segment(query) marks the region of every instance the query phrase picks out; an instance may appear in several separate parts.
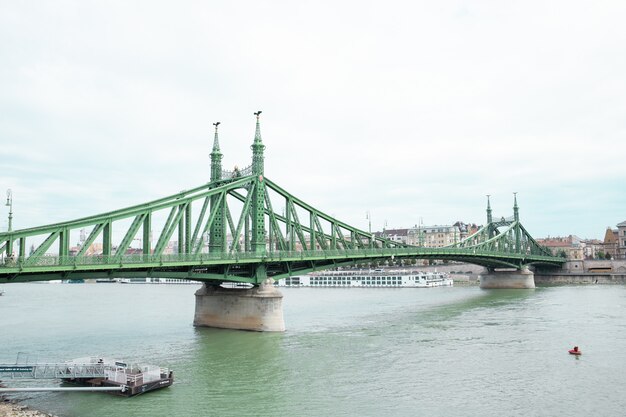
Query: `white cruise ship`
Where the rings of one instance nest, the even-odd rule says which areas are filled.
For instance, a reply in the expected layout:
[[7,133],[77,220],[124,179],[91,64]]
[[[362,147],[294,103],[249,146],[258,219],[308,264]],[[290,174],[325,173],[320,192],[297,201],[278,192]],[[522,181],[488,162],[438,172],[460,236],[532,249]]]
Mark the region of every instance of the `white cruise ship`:
[[293,287],[394,287],[425,288],[445,286],[453,286],[453,281],[446,273],[438,272],[424,272],[404,270],[388,270],[377,269],[373,270],[351,270],[329,271],[319,272],[301,276],[294,276],[282,279],[278,281],[278,286]]

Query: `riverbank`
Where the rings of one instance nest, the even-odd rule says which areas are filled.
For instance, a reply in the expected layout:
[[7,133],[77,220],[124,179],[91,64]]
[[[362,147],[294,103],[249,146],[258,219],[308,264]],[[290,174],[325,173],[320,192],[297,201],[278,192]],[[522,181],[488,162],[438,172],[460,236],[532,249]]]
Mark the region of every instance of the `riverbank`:
[[27,406],[12,402],[12,401],[2,398],[0,402],[0,416],[5,417],[58,417],[54,415],[42,412],[37,410],[31,409]]
[[569,274],[555,273],[549,274],[545,273],[539,274],[535,273],[534,277],[536,285],[540,286],[561,285],[567,285],[610,284],[626,284],[626,274],[599,273],[573,273]]

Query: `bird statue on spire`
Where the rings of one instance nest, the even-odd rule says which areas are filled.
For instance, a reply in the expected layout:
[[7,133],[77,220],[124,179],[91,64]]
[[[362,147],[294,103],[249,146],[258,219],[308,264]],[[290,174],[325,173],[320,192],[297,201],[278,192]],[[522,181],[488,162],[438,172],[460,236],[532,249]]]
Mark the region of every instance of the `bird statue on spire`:
[[217,181],[221,179],[221,174],[222,170],[221,165],[222,156],[219,145],[218,132],[218,126],[222,123],[216,122],[212,124],[215,128],[214,141],[212,151],[210,155],[211,159],[211,181]]

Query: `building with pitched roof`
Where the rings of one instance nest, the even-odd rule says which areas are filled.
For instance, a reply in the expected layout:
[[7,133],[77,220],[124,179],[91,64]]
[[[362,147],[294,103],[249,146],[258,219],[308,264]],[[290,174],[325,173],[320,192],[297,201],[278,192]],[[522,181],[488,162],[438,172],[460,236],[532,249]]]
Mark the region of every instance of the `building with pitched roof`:
[[391,240],[395,242],[398,242],[406,244],[409,243],[408,240],[409,229],[403,228],[405,229],[384,229],[383,232],[379,232],[373,233],[378,237],[383,237]]
[[603,248],[605,253],[610,255],[611,258],[614,259],[618,257],[618,234],[619,230],[610,228],[612,227],[607,227],[603,243]]
[[586,239],[581,242],[583,249],[584,258],[592,260],[593,259],[597,259],[603,250],[603,241],[596,239]]
[[573,234],[566,237],[550,237],[542,239],[536,239],[537,243],[546,247],[551,251],[553,255],[558,256],[563,253],[565,253],[566,258],[570,260],[580,260],[584,259],[583,240]]
[[461,232],[458,225],[434,225],[432,226],[416,226],[408,231],[407,243],[413,245],[431,248],[442,247],[454,244],[461,240]]

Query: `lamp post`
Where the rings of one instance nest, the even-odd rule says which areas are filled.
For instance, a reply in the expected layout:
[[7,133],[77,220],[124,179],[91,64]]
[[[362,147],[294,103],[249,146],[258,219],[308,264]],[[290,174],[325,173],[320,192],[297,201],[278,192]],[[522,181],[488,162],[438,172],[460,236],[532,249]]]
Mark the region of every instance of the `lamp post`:
[[366,214],[366,218],[368,221],[369,242],[370,248],[373,248],[374,246],[374,236],[371,231],[371,216],[369,211],[367,211]]
[[7,189],[7,200],[5,205],[9,207],[8,224],[8,232],[12,232],[12,214],[13,216],[12,209],[12,200],[13,202],[11,189]]

